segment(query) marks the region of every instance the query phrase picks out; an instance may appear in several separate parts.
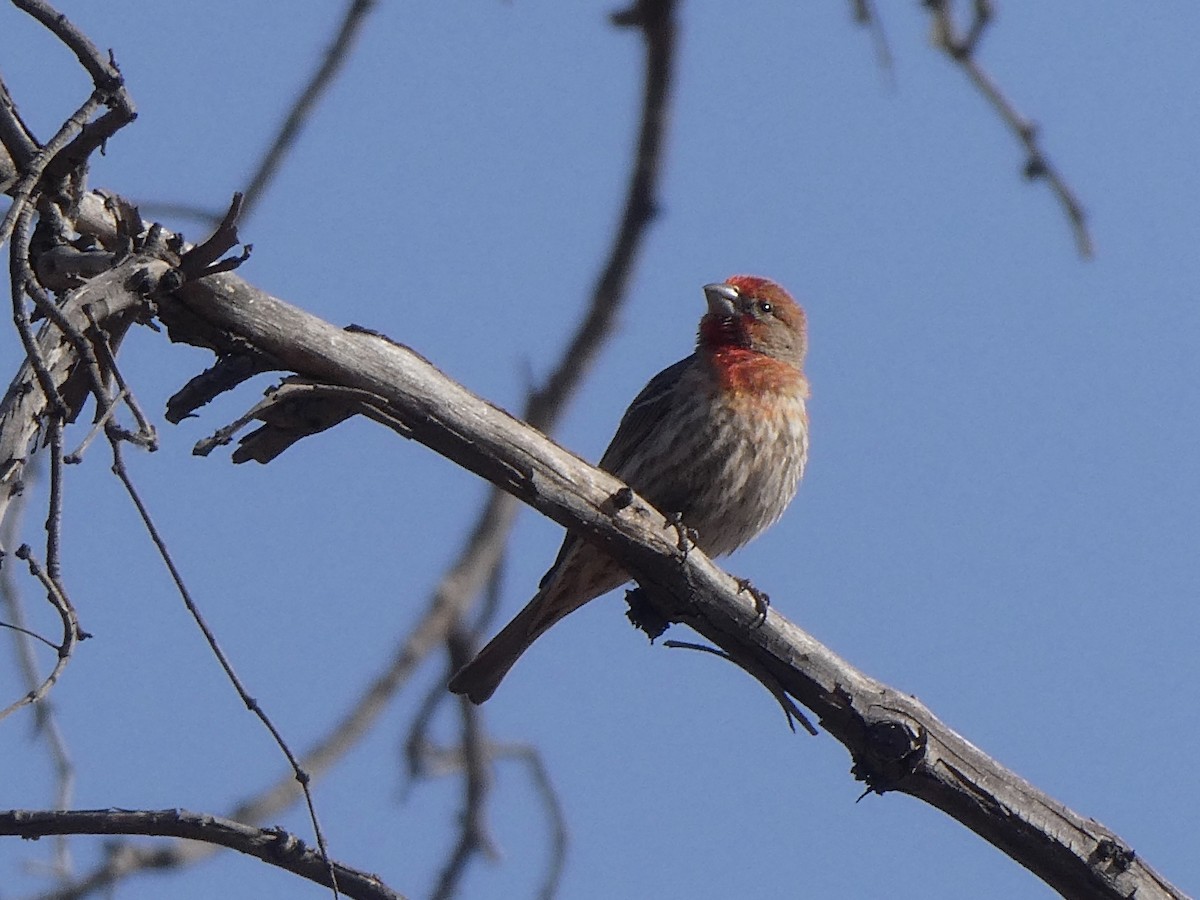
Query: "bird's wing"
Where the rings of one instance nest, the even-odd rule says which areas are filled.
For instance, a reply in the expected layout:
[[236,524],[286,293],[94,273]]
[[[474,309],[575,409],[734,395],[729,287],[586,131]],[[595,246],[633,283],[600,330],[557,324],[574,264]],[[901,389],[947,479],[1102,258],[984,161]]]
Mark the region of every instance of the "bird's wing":
[[653,377],[632,402],[626,411],[614,436],[598,464],[599,468],[624,479],[629,475],[629,462],[635,455],[636,449],[647,439],[662,420],[667,409],[671,404],[674,390],[684,372],[694,365],[694,354],[663,370]]
[[[681,376],[693,364],[693,357],[688,357],[657,373],[635,398],[626,411],[614,436],[598,464],[600,468],[625,480],[630,473],[628,464],[635,449],[645,441],[662,418],[672,399],[672,393]],[[541,579],[540,586],[545,587],[558,567],[581,538],[569,531],[553,564]]]

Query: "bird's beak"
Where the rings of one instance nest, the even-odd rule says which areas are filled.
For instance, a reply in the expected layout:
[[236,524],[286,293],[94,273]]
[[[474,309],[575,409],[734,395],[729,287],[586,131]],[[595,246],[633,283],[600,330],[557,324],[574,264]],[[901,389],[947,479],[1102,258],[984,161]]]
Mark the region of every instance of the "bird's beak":
[[739,295],[738,289],[727,283],[713,283],[704,286],[703,290],[705,295],[710,315],[721,317],[730,317],[736,314],[737,309],[736,305]]

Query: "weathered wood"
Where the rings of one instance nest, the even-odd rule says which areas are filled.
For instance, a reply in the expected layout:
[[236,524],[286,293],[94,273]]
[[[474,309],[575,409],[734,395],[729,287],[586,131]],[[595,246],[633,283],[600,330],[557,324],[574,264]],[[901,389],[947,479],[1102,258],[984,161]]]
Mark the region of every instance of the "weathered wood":
[[[251,352],[257,365],[278,368],[326,389],[321,400],[329,403],[342,391],[351,404],[493,483],[604,548],[636,576],[656,606],[671,620],[685,623],[756,670],[769,672],[789,694],[817,714],[822,725],[851,751],[855,775],[877,792],[900,791],[922,799],[969,827],[1068,898],[1184,898],[1183,894],[1151,869],[1113,831],[1070,810],[996,762],[936,718],[922,703],[865,675],[774,610],[760,626],[755,602],[734,580],[696,550],[680,555],[676,528],[638,497],[629,498],[620,482],[559,447],[532,428],[453,382],[417,353],[382,336],[362,330],[341,329],[254,288],[235,274],[209,275],[158,297],[159,313],[172,337],[228,355]],[[16,482],[46,404],[24,367],[0,407],[0,505]],[[116,320],[140,303],[146,286],[157,285],[170,266],[163,260],[134,257],[77,290],[65,307],[82,316],[84,301]],[[42,329],[43,352],[58,384],[66,384],[76,366],[73,347],[50,329]],[[93,197],[83,203],[76,226],[101,235],[116,228],[104,205]]]
[[381,403],[401,434],[419,441],[602,546],[632,572],[671,619],[689,625],[719,646],[768,668],[791,695],[819,716],[822,725],[851,751],[855,774],[876,792],[899,791],[924,799],[981,835],[1068,898],[1180,898],[1184,895],[1151,869],[1113,831],[1065,807],[989,757],[939,720],[920,702],[865,675],[775,611],[758,628],[755,604],[734,580],[696,550],[681,558],[676,529],[636,495],[628,505],[611,501],[625,485],[549,441],[537,431],[464,389],[412,350],[375,334],[340,329],[258,290],[235,275],[225,273],[186,286],[160,307],[174,338],[211,346],[229,338],[243,341],[305,379],[367,393]]
[[15,810],[0,811],[0,834],[33,839],[49,835],[141,835],[179,838],[227,848],[249,855],[327,887],[331,886],[329,872],[335,873],[339,892],[358,900],[405,900],[376,876],[337,862],[326,861],[316,849],[280,827],[261,829],[225,818],[178,809],[154,810],[111,809],[43,811]]
[[[111,346],[116,348],[146,300],[146,294],[170,268],[168,262],[148,256],[135,255],[66,294],[60,308],[66,322],[80,334],[92,328],[89,316],[101,325]],[[52,408],[35,375],[33,366],[27,358],[18,369],[0,405],[0,516],[2,520],[13,497],[21,491],[25,465],[36,444],[42,424]],[[37,342],[52,383],[66,405],[66,421],[75,421],[89,398],[89,385],[74,344],[53,322],[45,322],[38,331]]]

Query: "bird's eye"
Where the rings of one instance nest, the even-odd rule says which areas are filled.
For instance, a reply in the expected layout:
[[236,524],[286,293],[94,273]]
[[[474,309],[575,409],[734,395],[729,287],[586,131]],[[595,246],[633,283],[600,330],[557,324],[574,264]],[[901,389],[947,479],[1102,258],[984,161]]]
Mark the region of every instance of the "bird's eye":
[[773,310],[773,305],[768,301],[764,300],[760,300],[757,305],[759,310],[762,314],[770,314]]

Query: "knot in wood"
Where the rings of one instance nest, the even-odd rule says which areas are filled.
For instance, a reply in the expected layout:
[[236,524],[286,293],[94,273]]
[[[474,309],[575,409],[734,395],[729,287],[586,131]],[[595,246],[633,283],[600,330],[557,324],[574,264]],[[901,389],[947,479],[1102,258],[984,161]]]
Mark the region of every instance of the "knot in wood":
[[910,775],[916,770],[922,759],[926,748],[927,736],[923,730],[914,730],[904,723],[892,720],[871,723],[864,734],[863,751],[855,756],[855,763],[851,771],[856,778],[866,784],[869,792],[881,794],[894,788],[898,782]]

